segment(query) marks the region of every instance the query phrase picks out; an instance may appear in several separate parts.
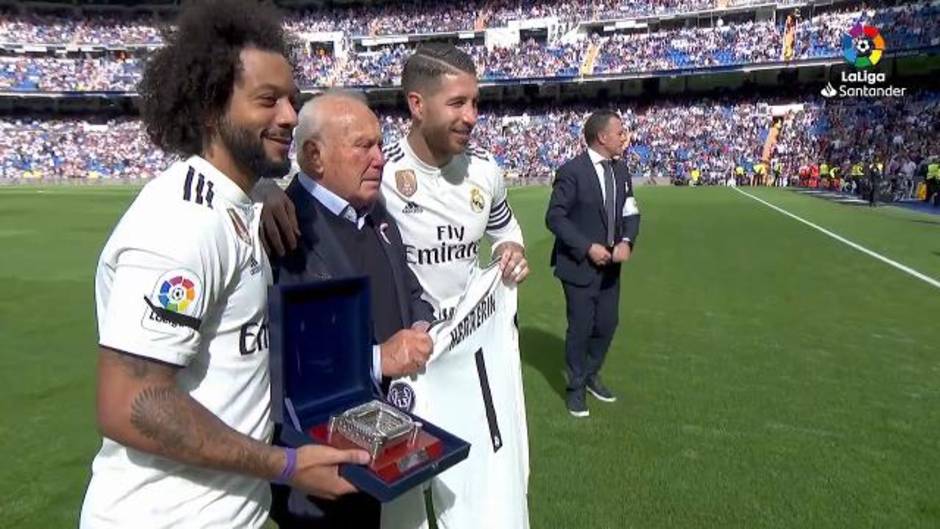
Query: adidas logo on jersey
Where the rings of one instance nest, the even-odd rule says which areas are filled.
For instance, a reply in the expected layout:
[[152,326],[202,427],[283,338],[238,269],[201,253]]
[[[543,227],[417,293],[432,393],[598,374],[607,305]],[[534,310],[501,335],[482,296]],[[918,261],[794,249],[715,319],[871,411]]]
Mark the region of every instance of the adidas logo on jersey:
[[416,214],[423,213],[424,211],[423,207],[413,202],[408,201],[402,211],[403,214]]
[[260,263],[258,261],[254,256],[255,255],[250,255],[249,257],[250,275],[255,275],[260,272],[262,268]]

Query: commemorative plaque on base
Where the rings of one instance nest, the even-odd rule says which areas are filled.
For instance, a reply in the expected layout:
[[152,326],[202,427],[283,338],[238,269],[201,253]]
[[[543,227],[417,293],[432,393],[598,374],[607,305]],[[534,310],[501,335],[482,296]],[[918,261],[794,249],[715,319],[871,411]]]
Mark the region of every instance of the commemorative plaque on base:
[[369,468],[387,483],[392,483],[414,468],[439,458],[443,453],[444,445],[441,440],[424,430],[423,424],[390,405],[378,400],[374,400],[333,416],[328,423],[319,425],[310,430],[310,435],[316,440],[338,448],[360,448],[369,452],[372,459]]
[[372,376],[371,312],[369,308],[368,279],[363,277],[271,287],[269,300],[272,400],[272,414],[281,427],[281,440],[293,445],[315,442],[342,448],[360,448],[370,453],[372,460],[368,466],[342,465],[339,473],[361,490],[384,502],[392,499],[465,459],[469,452],[469,444],[419,417],[384,402]]

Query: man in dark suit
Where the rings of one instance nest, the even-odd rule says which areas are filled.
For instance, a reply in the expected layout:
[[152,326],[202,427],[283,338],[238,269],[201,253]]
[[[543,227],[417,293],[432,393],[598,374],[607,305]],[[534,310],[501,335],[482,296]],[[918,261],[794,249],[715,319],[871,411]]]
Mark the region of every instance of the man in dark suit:
[[[432,306],[421,299],[422,289],[407,263],[399,229],[378,198],[384,160],[381,149],[381,133],[378,119],[359,94],[343,91],[330,91],[307,102],[299,113],[295,134],[300,170],[288,185],[287,192],[296,214],[299,242],[296,249],[279,258],[272,259],[272,270],[277,283],[304,282],[319,279],[366,276],[370,279],[374,346],[373,353],[373,377],[379,382],[417,372],[424,366],[433,348],[426,329],[432,318]],[[305,498],[282,487],[274,487],[271,514],[281,528],[378,528],[380,524],[380,504],[364,494],[354,494],[332,501]]]
[[569,412],[576,417],[587,417],[589,413],[586,402],[586,390],[602,401],[613,402],[617,398],[602,383],[599,373],[618,323],[619,301],[619,279],[621,264],[630,259],[639,231],[640,217],[627,167],[620,158],[629,141],[621,118],[613,111],[603,110],[591,115],[585,123],[584,134],[588,148],[585,152],[564,164],[557,170],[546,217],[547,228],[556,236],[551,259],[555,275],[561,280],[566,299],[568,325],[565,348],[568,383],[566,401]]

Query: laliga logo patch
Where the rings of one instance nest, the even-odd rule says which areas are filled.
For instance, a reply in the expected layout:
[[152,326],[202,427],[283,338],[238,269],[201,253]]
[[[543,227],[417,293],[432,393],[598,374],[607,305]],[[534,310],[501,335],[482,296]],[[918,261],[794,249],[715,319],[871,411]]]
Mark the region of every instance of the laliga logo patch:
[[198,276],[187,270],[174,270],[165,273],[158,279],[150,296],[144,296],[145,306],[144,315],[141,323],[143,328],[163,332],[171,332],[181,327],[186,327],[197,330],[202,321],[191,316],[197,307],[198,300],[203,294],[203,286]]
[[485,206],[485,200],[479,188],[473,186],[470,193],[470,201],[471,207],[475,213],[482,213]]
[[190,304],[196,299],[197,293],[195,282],[184,274],[180,274],[164,280],[161,284],[158,299],[161,305],[166,309],[172,312],[185,313]]
[[413,410],[415,403],[415,393],[413,389],[409,384],[400,381],[392,383],[388,390],[387,401],[399,409],[410,412]]
[[395,172],[396,187],[400,193],[406,197],[411,197],[417,192],[417,181],[415,173],[413,170],[400,170]]

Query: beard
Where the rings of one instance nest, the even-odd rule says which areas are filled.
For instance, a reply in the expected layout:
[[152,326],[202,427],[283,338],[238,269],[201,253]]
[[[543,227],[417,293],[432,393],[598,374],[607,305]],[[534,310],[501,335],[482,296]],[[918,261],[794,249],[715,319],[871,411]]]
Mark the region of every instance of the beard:
[[430,148],[438,154],[445,154],[451,156],[456,156],[465,152],[467,146],[452,142],[452,132],[451,123],[446,123],[435,124],[427,128],[426,140]]
[[249,129],[236,125],[226,116],[221,119],[219,125],[219,136],[224,146],[228,149],[236,163],[256,178],[279,178],[285,176],[290,169],[290,158],[286,157],[282,160],[273,160],[269,158],[264,149],[263,140]]

